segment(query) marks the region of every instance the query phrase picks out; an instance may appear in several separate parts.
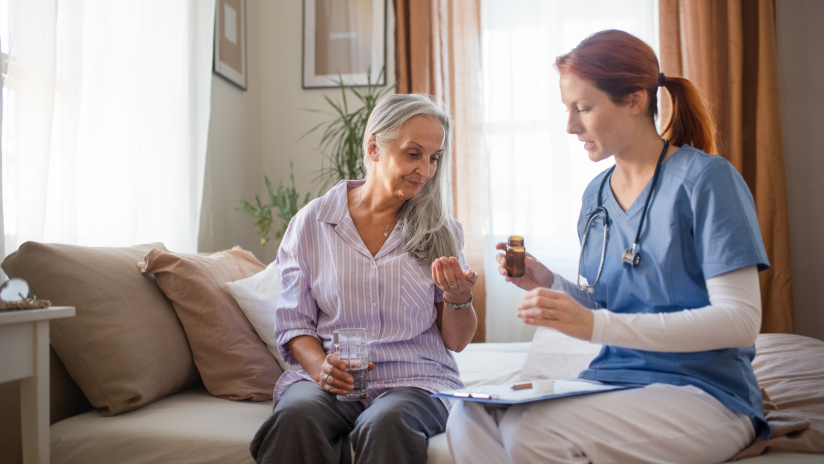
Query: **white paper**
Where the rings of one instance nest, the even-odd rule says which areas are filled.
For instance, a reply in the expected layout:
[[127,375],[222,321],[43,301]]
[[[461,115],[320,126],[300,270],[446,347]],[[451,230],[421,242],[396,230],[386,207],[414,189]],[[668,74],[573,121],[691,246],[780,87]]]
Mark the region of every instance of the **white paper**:
[[236,10],[229,5],[225,3],[223,4],[224,8],[224,37],[230,42],[234,45],[237,45],[237,29],[236,24],[237,18],[237,14]]

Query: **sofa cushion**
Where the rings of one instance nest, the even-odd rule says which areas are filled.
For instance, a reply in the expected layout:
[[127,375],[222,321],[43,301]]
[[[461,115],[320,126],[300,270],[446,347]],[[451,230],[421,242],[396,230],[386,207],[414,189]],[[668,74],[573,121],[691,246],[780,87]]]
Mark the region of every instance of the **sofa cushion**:
[[159,286],[171,301],[186,332],[195,362],[205,386],[212,395],[228,399],[262,401],[272,399],[275,383],[283,371],[265,346],[228,291],[225,283],[249,277],[266,268],[251,252],[235,247],[230,250],[206,256],[177,254],[157,249],[152,249],[138,266],[146,274],[154,274]]
[[285,363],[280,355],[275,334],[275,323],[274,314],[279,295],[282,290],[282,286],[276,264],[272,263],[264,270],[248,278],[226,283],[229,292],[238,304],[242,311],[270,352],[283,370],[296,370],[297,368]]
[[135,409],[197,384],[198,376],[184,331],[169,301],[151,277],[141,275],[133,264],[153,248],[164,248],[160,243],[118,248],[100,248],[27,242],[3,261],[2,268],[9,276],[28,280],[32,293],[56,306],[75,306],[76,317],[52,320],[50,324],[50,336],[55,352],[94,408],[100,408],[103,415],[110,416]]

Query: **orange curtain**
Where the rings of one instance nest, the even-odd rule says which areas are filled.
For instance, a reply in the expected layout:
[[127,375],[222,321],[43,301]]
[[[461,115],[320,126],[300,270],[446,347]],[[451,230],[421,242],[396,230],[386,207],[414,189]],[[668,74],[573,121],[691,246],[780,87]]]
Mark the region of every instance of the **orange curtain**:
[[[779,92],[774,0],[659,0],[661,69],[665,74],[689,78],[705,92],[718,128],[718,151],[740,171],[753,194],[762,234],[772,269],[760,274],[763,312],[762,333],[794,333],[790,246],[786,181],[781,120],[779,114]],[[669,110],[665,104],[664,119]]]
[[481,153],[482,110],[480,72],[480,0],[395,0],[396,28],[396,75],[398,82],[397,93],[423,93],[431,95],[444,102],[454,118],[454,134],[453,193],[454,215],[463,225],[466,240],[464,254],[471,268],[478,273],[479,278],[474,288],[474,307],[478,317],[478,328],[472,342],[485,342],[485,294],[484,261],[485,232],[484,196],[476,193],[486,191],[483,163],[476,154]]

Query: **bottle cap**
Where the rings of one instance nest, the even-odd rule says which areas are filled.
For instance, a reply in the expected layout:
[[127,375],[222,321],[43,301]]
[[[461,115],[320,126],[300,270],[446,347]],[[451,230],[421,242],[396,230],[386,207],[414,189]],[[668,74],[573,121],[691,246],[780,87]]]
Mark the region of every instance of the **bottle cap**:
[[509,246],[522,247],[524,246],[524,238],[521,236],[510,236],[507,243]]

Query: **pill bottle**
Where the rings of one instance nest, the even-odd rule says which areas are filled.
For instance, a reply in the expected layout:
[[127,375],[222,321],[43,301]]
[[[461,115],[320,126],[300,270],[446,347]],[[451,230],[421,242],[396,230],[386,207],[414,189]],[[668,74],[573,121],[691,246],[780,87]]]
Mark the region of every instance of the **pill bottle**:
[[507,241],[506,254],[506,265],[507,275],[510,277],[522,277],[525,273],[525,256],[524,239],[520,236],[510,236]]

